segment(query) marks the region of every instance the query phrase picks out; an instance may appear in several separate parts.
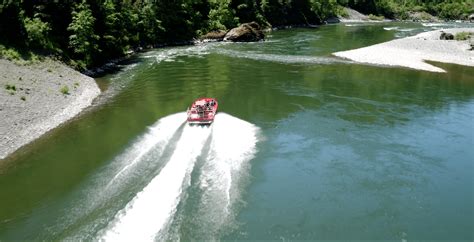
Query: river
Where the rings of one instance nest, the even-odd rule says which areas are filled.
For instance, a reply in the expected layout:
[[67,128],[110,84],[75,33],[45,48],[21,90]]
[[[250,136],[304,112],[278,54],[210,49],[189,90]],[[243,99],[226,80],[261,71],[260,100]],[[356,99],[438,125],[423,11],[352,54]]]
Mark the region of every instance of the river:
[[[83,115],[65,124],[6,159],[0,167],[0,240],[189,240],[193,239],[242,240],[270,239],[275,240],[332,239],[387,240],[472,240],[474,223],[474,68],[438,63],[448,73],[433,73],[402,68],[361,65],[333,57],[330,53],[374,44],[445,26],[413,23],[352,23],[323,26],[315,29],[289,29],[270,32],[263,43],[212,43],[152,50],[138,55],[123,65],[121,70],[96,80],[105,92]],[[190,127],[185,122],[185,109],[195,99],[202,96],[215,97],[219,102],[219,113],[211,127]]]

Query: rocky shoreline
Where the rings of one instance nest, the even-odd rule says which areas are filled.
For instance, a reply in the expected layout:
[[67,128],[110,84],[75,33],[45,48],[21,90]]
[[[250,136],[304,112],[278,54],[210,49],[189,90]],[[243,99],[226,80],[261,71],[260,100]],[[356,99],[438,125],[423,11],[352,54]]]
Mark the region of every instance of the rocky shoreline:
[[86,76],[59,62],[47,59],[39,63],[20,65],[8,60],[0,59],[0,117],[0,160],[49,131],[77,115],[83,110],[91,105],[94,99],[100,94],[100,90],[93,78]]
[[445,72],[445,70],[427,63],[424,61],[431,61],[456,64],[470,66],[474,66],[474,52],[471,48],[469,41],[445,40],[440,39],[442,32],[449,33],[453,35],[460,32],[474,32],[474,28],[454,28],[449,29],[430,31],[413,36],[394,40],[366,47],[353,50],[337,52],[333,53],[333,55],[362,63],[380,65],[405,67],[414,69],[435,72]]

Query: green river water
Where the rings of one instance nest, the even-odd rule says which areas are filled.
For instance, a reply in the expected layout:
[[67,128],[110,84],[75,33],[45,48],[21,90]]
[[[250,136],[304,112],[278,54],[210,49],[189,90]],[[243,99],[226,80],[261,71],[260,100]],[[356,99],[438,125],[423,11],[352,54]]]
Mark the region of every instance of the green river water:
[[[357,64],[330,56],[332,52],[362,47],[442,27],[408,23],[326,25],[316,29],[290,29],[270,32],[266,41],[255,43],[215,43],[152,50],[141,54],[124,65],[120,72],[97,79],[104,92],[84,114],[60,127],[0,163],[0,240],[122,240],[126,241],[211,239],[226,240],[436,240],[474,240],[474,68],[436,63],[448,73],[433,73],[402,68],[392,68]],[[195,99],[204,96],[215,97],[219,102],[219,114],[211,127],[190,127],[184,123],[186,107]]]

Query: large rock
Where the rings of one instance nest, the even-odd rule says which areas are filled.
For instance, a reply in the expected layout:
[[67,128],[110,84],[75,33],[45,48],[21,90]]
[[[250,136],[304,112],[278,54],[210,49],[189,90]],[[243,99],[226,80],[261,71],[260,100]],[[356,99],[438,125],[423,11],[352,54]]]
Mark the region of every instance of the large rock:
[[225,35],[224,40],[225,41],[243,42],[258,41],[264,38],[264,35],[262,30],[259,24],[255,22],[252,22],[248,23],[244,23],[237,27],[232,29]]
[[368,21],[369,19],[367,15],[362,14],[359,12],[353,9],[344,7],[342,11],[343,13],[343,15],[338,15],[338,20],[339,18],[340,22],[351,22]]
[[436,17],[424,11],[418,12],[414,11],[416,12],[409,12],[408,15],[408,19],[413,21],[416,22],[440,22],[440,20]]
[[474,14],[472,14],[468,16],[468,19],[470,22],[474,22]]
[[452,40],[454,39],[454,35],[450,33],[447,33],[442,31],[440,36],[440,40]]

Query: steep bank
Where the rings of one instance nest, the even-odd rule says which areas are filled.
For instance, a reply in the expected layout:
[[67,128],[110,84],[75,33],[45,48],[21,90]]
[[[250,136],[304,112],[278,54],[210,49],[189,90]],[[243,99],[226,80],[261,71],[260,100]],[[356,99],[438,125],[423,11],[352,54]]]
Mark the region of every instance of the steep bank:
[[430,31],[406,38],[393,40],[387,42],[353,50],[336,52],[332,55],[349,59],[357,62],[382,65],[408,67],[409,68],[434,72],[445,72],[443,69],[436,67],[425,62],[425,60],[432,61],[470,66],[474,66],[474,51],[470,51],[470,46],[468,41],[445,40],[440,40],[441,31],[448,33],[455,34],[461,32],[474,32],[474,28],[456,28],[450,29]]
[[80,113],[85,108],[90,106],[95,97],[99,95],[100,91],[94,79],[84,75],[58,62],[51,60],[46,60],[40,63],[28,65],[18,65],[8,60],[0,59],[0,117],[0,160],[4,158],[26,144],[38,138],[45,133]]

